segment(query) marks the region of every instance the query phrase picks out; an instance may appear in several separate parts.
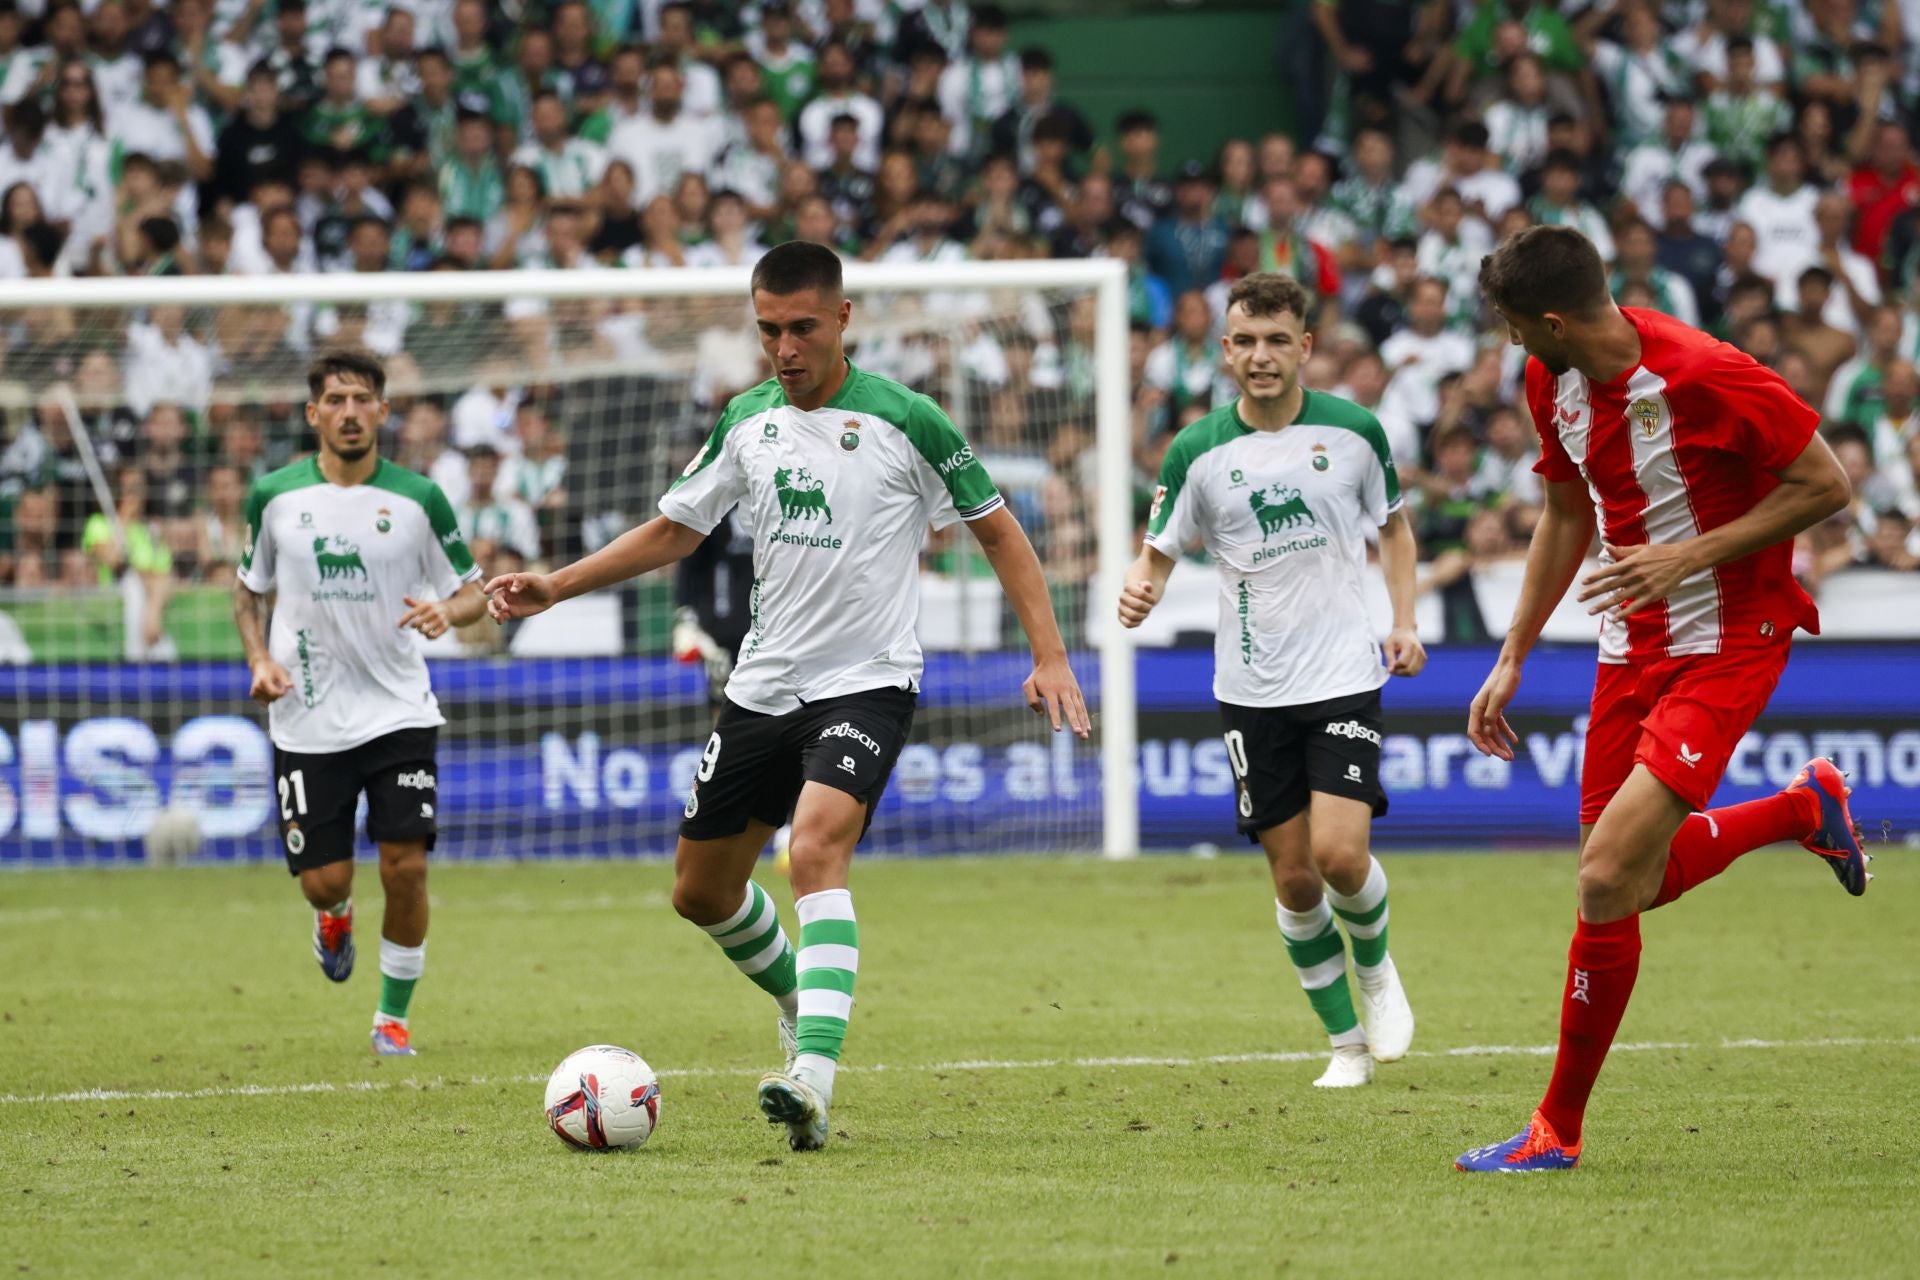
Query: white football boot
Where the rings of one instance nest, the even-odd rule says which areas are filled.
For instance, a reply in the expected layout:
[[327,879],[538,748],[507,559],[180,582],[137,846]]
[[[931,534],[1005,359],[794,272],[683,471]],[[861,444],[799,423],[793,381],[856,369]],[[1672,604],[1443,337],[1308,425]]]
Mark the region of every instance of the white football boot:
[[1388,956],[1370,976],[1356,976],[1371,1056],[1377,1063],[1392,1063],[1404,1058],[1409,1049],[1415,1026],[1415,1019],[1392,959]]
[[1374,1072],[1374,1060],[1366,1047],[1357,1045],[1336,1047],[1325,1073],[1313,1082],[1316,1088],[1348,1088],[1366,1085],[1372,1081]]

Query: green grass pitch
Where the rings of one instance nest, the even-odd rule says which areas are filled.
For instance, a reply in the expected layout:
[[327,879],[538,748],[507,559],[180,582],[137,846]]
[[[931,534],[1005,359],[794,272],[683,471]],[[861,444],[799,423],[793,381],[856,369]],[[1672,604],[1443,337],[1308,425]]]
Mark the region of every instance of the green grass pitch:
[[[1640,985],[1589,1117],[1586,1164],[1572,1175],[1469,1179],[1450,1168],[1457,1152],[1516,1131],[1544,1085],[1570,928],[1574,871],[1570,855],[1392,856],[1392,944],[1419,1019],[1414,1055],[1362,1090],[1327,1095],[1310,1087],[1324,1045],[1279,944],[1262,867],[1248,857],[1106,863],[1022,858],[860,864],[854,886],[864,942],[858,1001],[827,1152],[796,1157],[753,1111],[753,1083],[776,1053],[771,1005],[667,905],[667,868],[593,863],[438,867],[428,969],[415,1001],[416,1060],[374,1062],[365,1043],[377,986],[378,881],[362,867],[359,971],[341,988],[324,982],[308,951],[309,918],[278,867],[22,874],[0,880],[0,1274],[34,1276],[510,1276],[612,1274],[907,1276],[1913,1275],[1920,1248],[1920,939],[1896,850],[1866,901],[1850,900],[1806,853],[1759,852],[1677,905],[1647,916]],[[541,1082],[566,1051],[601,1040],[636,1048],[663,1074],[662,1127],[644,1151],[600,1156],[566,1150],[541,1123]]]

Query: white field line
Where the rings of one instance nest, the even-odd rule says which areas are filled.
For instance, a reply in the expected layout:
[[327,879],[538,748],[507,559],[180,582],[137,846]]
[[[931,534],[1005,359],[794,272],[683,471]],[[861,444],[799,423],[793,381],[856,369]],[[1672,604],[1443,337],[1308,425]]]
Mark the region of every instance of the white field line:
[[[542,1083],[546,1075],[525,1074],[448,1079],[443,1077],[417,1079],[218,1086],[183,1090],[125,1090],[93,1089],[59,1093],[0,1095],[0,1105],[273,1097],[312,1094],[347,1094]],[[929,1073],[1142,1067],[1190,1068],[1243,1064],[1312,1062],[1326,1058],[1325,1051],[1285,1051],[1184,1057],[1164,1056],[1089,1057],[1018,1060],[965,1060],[924,1064],[843,1066],[843,1073]],[[1732,1039],[1715,1042],[1632,1042],[1613,1045],[1612,1053],[1715,1050],[1779,1050],[1866,1047],[1912,1048],[1920,1045],[1920,1036],[1888,1038],[1832,1037],[1793,1040]],[[1408,1057],[1437,1059],[1553,1055],[1555,1046],[1475,1045],[1410,1053]],[[681,1079],[757,1075],[763,1067],[665,1069],[660,1076]]]

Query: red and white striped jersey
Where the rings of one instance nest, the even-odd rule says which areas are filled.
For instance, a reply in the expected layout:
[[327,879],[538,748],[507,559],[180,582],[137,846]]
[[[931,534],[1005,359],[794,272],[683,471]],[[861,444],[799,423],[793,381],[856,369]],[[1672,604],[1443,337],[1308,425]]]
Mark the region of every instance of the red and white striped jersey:
[[[1603,539],[1617,546],[1678,543],[1742,516],[1779,483],[1775,476],[1807,447],[1820,418],[1777,374],[1737,349],[1660,313],[1623,307],[1642,340],[1640,364],[1613,380],[1598,384],[1576,369],[1556,377],[1535,358],[1526,363],[1526,398],[1543,446],[1535,470],[1551,482],[1585,481],[1594,502]],[[1600,637],[1600,662],[1622,663],[1769,645],[1798,627],[1818,633],[1818,610],[1791,574],[1792,542],[1785,541],[1690,576],[1662,603],[1624,619],[1604,614]]]

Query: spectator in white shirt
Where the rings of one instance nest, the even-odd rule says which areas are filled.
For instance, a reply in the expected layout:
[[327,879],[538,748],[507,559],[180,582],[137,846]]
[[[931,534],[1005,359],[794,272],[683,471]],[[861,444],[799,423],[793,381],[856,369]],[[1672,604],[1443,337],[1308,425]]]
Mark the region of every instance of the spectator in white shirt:
[[757,221],[772,219],[779,213],[779,187],[782,170],[790,158],[784,138],[785,130],[779,107],[771,98],[762,95],[749,103],[744,113],[745,139],[728,145],[718,158],[707,176],[713,188],[735,191],[745,201],[750,217]]
[[644,207],[654,196],[671,193],[683,172],[703,173],[711,166],[716,149],[715,131],[710,121],[699,119],[683,110],[683,79],[677,66],[668,61],[656,61],[652,68],[649,89],[649,109],[646,114],[618,125],[608,139],[608,155],[624,160],[635,174],[635,208]]
[[1411,286],[1407,306],[1408,326],[1393,334],[1381,347],[1380,356],[1389,373],[1389,383],[1380,403],[1389,411],[1418,424],[1432,424],[1439,412],[1438,384],[1446,375],[1465,372],[1475,361],[1475,349],[1472,337],[1446,329],[1448,287],[1443,281],[1423,276]]
[[1424,206],[1441,187],[1449,186],[1456,190],[1469,210],[1491,224],[1523,198],[1518,182],[1493,162],[1488,153],[1489,135],[1486,125],[1469,120],[1455,127],[1446,141],[1440,159],[1425,158],[1410,165],[1402,182],[1402,192],[1414,207]]
[[185,329],[186,309],[178,304],[151,308],[148,320],[128,326],[125,394],[128,407],[143,418],[156,402],[171,402],[194,414],[204,413],[211,400],[212,363],[210,353]]
[[967,36],[968,53],[942,70],[935,92],[943,114],[954,125],[949,147],[955,156],[979,156],[988,146],[993,123],[1019,103],[1020,65],[1018,57],[1007,50],[1007,15],[996,5],[983,5],[974,9]]
[[1785,279],[1776,278],[1776,302],[1785,311],[1798,304],[1796,283],[1802,270],[1811,265],[1822,265],[1835,275],[1835,282],[1821,315],[1823,322],[1857,338],[1872,310],[1882,300],[1878,274],[1872,263],[1851,248],[1848,235],[1853,214],[1853,204],[1846,195],[1831,191],[1818,196],[1813,210],[1817,242],[1788,268]]
[[572,199],[582,197],[599,182],[607,161],[606,153],[595,143],[570,135],[566,107],[557,91],[543,88],[534,95],[531,106],[534,140],[514,152],[511,163],[533,168],[540,174],[546,196],[552,199]]
[[1766,182],[1749,190],[1736,205],[1735,218],[1753,227],[1759,242],[1753,265],[1754,270],[1769,279],[1791,299],[1798,287],[1794,268],[1806,261],[1818,245],[1818,231],[1814,216],[1819,197],[1817,189],[1805,181],[1805,161],[1801,144],[1793,135],[1778,135],[1768,144]]
[[818,92],[796,118],[803,160],[815,170],[830,166],[833,156],[829,137],[833,120],[840,115],[851,115],[859,125],[859,148],[854,159],[860,168],[869,172],[877,170],[884,134],[885,114],[879,102],[855,88],[855,62],[843,41],[829,40],[820,49]]
[[212,176],[215,151],[213,128],[205,111],[192,102],[192,89],[181,81],[178,59],[171,52],[161,51],[147,55],[140,97],[116,111],[109,106],[108,123],[123,153],[143,153],[157,162],[182,161],[195,181],[205,181]]
[[767,252],[767,248],[752,234],[744,201],[737,192],[722,190],[715,193],[708,205],[708,223],[710,238],[690,246],[685,255],[688,266],[752,266]]
[[501,468],[501,452],[491,444],[481,443],[466,448],[470,500],[455,511],[459,524],[469,543],[487,542],[508,548],[529,561],[537,559],[540,551],[537,519],[531,506],[516,496],[503,492],[498,484]]
[[1672,96],[1665,100],[1661,134],[1628,152],[1620,189],[1633,203],[1640,217],[1658,230],[1662,224],[1662,194],[1669,181],[1684,181],[1697,200],[1704,200],[1707,193],[1704,171],[1718,154],[1710,144],[1695,136],[1696,110],[1692,100]]
[[665,58],[680,71],[683,78],[684,110],[691,116],[704,119],[719,114],[723,104],[722,85],[718,74],[713,67],[693,56],[694,26],[691,6],[683,3],[670,3],[661,8],[657,35],[651,45],[655,58]]

